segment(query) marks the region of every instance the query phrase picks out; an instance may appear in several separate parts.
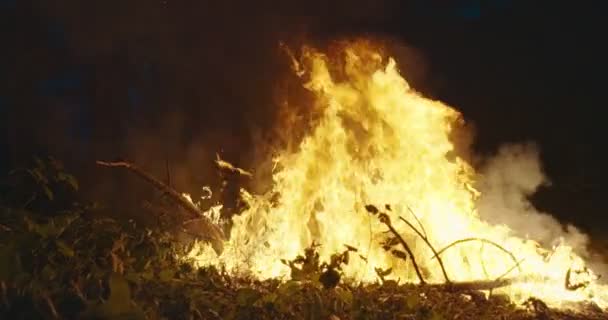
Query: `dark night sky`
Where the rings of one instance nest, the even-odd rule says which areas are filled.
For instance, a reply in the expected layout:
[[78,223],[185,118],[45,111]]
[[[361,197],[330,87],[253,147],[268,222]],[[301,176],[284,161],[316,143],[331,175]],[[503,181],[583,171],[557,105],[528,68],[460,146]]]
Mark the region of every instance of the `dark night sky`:
[[477,128],[476,150],[488,154],[503,142],[535,141],[539,144],[546,170],[555,186],[538,194],[537,204],[556,215],[598,233],[608,226],[605,200],[606,158],[602,155],[604,119],[600,114],[604,104],[605,66],[603,8],[585,2],[482,0],[354,1],[244,1],[179,1],[163,0],[105,1],[38,1],[0,0],[0,125],[1,169],[13,167],[37,153],[50,153],[67,162],[95,195],[117,200],[125,195],[121,188],[134,188],[131,179],[93,167],[93,159],[123,156],[161,173],[168,153],[178,187],[188,190],[207,183],[211,159],[220,148],[227,159],[247,166],[255,152],[251,130],[268,127],[274,116],[272,85],[286,69],[276,50],[278,39],[289,41],[298,37],[321,39],[364,33],[388,36],[417,51],[424,62],[424,71],[412,79],[414,87],[459,109]]

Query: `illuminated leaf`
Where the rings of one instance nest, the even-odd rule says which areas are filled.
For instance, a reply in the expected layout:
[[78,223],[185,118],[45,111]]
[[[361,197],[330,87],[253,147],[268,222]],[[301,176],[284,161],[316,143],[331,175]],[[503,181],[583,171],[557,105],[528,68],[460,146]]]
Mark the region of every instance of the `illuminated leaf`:
[[79,187],[78,182],[75,177],[69,174],[63,172],[59,172],[57,175],[57,180],[62,181],[68,184],[72,189],[72,190],[77,191]]

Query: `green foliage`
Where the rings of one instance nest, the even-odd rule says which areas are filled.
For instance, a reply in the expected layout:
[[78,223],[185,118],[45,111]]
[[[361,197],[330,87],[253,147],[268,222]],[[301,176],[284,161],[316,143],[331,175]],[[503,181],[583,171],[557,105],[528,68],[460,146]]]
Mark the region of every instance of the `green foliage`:
[[289,261],[285,260],[281,260],[283,264],[289,266],[291,270],[291,279],[303,281],[311,281],[322,286],[326,289],[335,288],[340,281],[342,276],[342,266],[348,264],[351,252],[357,252],[356,248],[346,245],[346,249],[342,253],[338,253],[331,255],[329,263],[325,262],[321,263],[317,249],[320,245],[313,242],[309,247],[305,249],[304,255],[299,255],[293,260]]
[[[179,258],[188,248],[163,229],[144,228],[132,222],[93,217],[94,206],[70,205],[53,211],[28,209],[4,200],[0,205],[0,319],[333,319],[497,319],[532,319],[542,312],[556,319],[562,316],[536,303],[533,311],[517,308],[507,300],[472,299],[461,293],[442,290],[432,286],[400,285],[394,281],[384,279],[392,270],[377,270],[381,283],[362,285],[343,279],[342,268],[357,250],[347,245],[344,252],[334,254],[328,263],[321,261],[317,252],[318,245],[313,243],[302,255],[291,261],[283,261],[292,270],[292,279],[287,281],[271,280],[259,281],[231,276],[216,268],[194,269],[190,263]],[[48,187],[50,181],[66,182],[70,187],[79,185],[45,165],[38,164],[32,172],[26,171],[38,182]],[[577,319],[573,314],[567,314],[568,319]],[[591,319],[588,314],[578,319]]]
[[145,319],[146,315],[141,308],[131,302],[131,293],[129,285],[126,279],[118,274],[114,273],[110,275],[108,282],[109,290],[109,298],[104,302],[90,303],[86,310],[79,316],[84,319]]
[[58,185],[76,192],[80,188],[77,179],[73,176],[65,171],[62,163],[51,157],[46,158],[48,159],[43,160],[39,158],[34,158],[34,166],[30,168],[22,168],[16,169],[10,172],[10,175],[22,176],[22,178],[28,178],[33,182],[35,186],[31,191],[33,191],[32,198],[28,201],[33,201],[41,194],[45,196],[48,200],[54,200],[55,196],[53,189],[57,189]]

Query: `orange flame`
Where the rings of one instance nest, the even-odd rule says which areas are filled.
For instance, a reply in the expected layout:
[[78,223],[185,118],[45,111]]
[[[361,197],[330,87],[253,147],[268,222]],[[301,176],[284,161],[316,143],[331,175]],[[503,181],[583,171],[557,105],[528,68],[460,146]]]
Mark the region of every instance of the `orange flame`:
[[[489,224],[481,220],[475,210],[479,193],[473,186],[474,169],[462,159],[452,155],[454,148],[449,136],[455,124],[461,120],[459,112],[442,103],[426,98],[412,89],[400,74],[394,59],[385,57],[369,43],[360,42],[344,46],[339,65],[325,55],[311,48],[304,48],[301,61],[294,63],[298,75],[308,80],[303,84],[316,98],[315,108],[322,114],[311,131],[301,142],[297,151],[285,151],[277,157],[272,190],[259,196],[241,192],[250,208],[233,218],[234,225],[224,253],[218,257],[205,244],[190,254],[201,265],[224,265],[230,273],[251,275],[261,279],[276,277],[288,277],[290,270],[279,259],[293,259],[314,241],[321,244],[319,251],[321,259],[328,260],[331,254],[343,251],[345,244],[356,247],[366,259],[352,259],[344,270],[345,276],[357,281],[370,282],[378,280],[375,268],[394,268],[391,277],[413,282],[418,281],[411,264],[383,250],[379,244],[385,237],[386,226],[365,210],[365,205],[372,204],[381,207],[389,203],[392,209],[387,212],[394,226],[411,246],[428,282],[443,282],[444,278],[431,250],[399,217],[412,221],[415,213],[434,248],[441,248],[460,239],[473,237],[487,239],[514,253],[518,261],[498,248],[475,241],[463,242],[447,250],[441,255],[450,279],[456,281],[495,279],[507,274],[522,280],[499,290],[518,302],[534,296],[557,308],[570,301],[592,300],[602,307],[608,307],[608,288],[596,283],[592,271],[583,275],[590,285],[569,291],[564,284],[568,270],[582,269],[586,263],[565,243],[550,249],[543,249],[534,241],[515,237],[507,226]],[[339,76],[334,75],[338,66],[343,68]]]

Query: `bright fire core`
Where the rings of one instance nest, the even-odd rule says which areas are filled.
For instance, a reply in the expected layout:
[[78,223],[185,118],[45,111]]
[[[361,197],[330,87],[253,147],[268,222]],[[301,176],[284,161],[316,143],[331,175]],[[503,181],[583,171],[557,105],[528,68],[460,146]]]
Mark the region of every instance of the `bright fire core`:
[[[201,265],[223,265],[232,274],[253,276],[260,279],[279,277],[288,278],[290,269],[279,260],[295,258],[314,242],[321,244],[319,251],[322,261],[328,261],[331,254],[344,251],[346,244],[357,248],[363,259],[353,256],[344,270],[344,276],[356,281],[371,282],[378,281],[377,268],[394,270],[388,277],[402,281],[418,282],[410,260],[403,260],[384,250],[380,244],[387,236],[386,226],[364,208],[369,204],[384,209],[388,203],[392,211],[387,211],[395,228],[410,246],[428,282],[445,282],[432,250],[398,217],[402,217],[415,224],[414,213],[424,228],[429,240],[437,250],[457,240],[467,238],[483,238],[499,244],[516,256],[517,260],[498,248],[476,241],[462,243],[447,250],[441,255],[451,281],[493,280],[505,275],[520,281],[499,290],[519,302],[533,295],[553,306],[563,306],[565,302],[593,301],[603,308],[608,307],[608,287],[595,283],[595,275],[590,271],[581,275],[573,271],[583,269],[585,262],[566,244],[543,250],[535,241],[515,237],[508,226],[488,224],[480,219],[476,209],[476,202],[480,194],[474,187],[474,170],[468,163],[454,155],[454,147],[450,139],[451,130],[461,118],[458,112],[443,103],[426,98],[411,88],[399,72],[395,60],[385,57],[367,42],[342,46],[339,62],[313,49],[304,48],[302,58],[293,64],[304,85],[316,98],[311,109],[320,114],[313,127],[294,151],[285,151],[276,158],[272,189],[265,194],[255,195],[242,192],[249,208],[233,218],[233,228],[220,257],[203,244],[190,254]],[[573,282],[590,281],[586,287],[575,290],[566,289],[564,279],[571,269]]]

